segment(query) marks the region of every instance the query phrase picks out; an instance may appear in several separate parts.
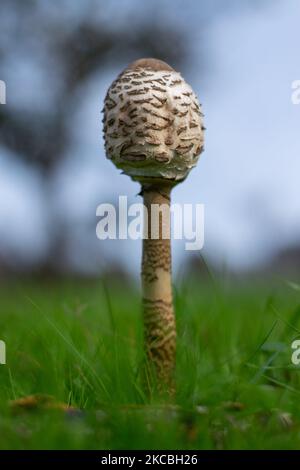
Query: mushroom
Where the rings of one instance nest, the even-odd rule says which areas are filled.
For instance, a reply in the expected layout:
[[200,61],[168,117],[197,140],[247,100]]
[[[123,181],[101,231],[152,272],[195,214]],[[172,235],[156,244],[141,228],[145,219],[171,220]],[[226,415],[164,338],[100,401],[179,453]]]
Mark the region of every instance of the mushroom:
[[[203,150],[204,138],[203,114],[195,93],[178,72],[161,60],[150,58],[138,60],[129,65],[116,79],[109,88],[105,98],[104,113],[104,131],[106,155],[119,169],[141,184],[141,192],[147,212],[145,223],[147,233],[143,240],[142,271],[143,306],[146,351],[150,368],[154,374],[159,385],[169,389],[173,389],[176,348],[176,327],[172,296],[171,272],[170,219],[170,194],[173,187],[184,180],[190,171],[196,164],[200,154]],[[158,209],[159,217],[154,217],[154,208]],[[151,227],[157,236],[152,236]]]

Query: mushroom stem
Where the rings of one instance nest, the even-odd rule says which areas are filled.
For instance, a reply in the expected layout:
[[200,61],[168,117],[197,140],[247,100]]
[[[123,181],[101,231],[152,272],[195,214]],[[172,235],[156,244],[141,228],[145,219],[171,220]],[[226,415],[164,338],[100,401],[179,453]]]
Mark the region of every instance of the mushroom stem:
[[176,327],[172,296],[171,269],[171,252],[170,201],[171,185],[162,185],[153,186],[142,185],[142,193],[146,210],[145,219],[145,234],[143,242],[142,269],[143,307],[146,350],[148,362],[148,371],[153,372],[159,389],[166,389],[173,394],[174,388],[174,376],[176,349]]

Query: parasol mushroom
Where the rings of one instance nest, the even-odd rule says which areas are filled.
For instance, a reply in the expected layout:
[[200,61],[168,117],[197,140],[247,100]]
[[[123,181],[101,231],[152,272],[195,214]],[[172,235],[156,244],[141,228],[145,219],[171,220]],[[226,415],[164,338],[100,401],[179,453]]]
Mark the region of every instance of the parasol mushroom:
[[[141,184],[141,191],[146,209],[147,218],[146,223],[147,233],[143,240],[142,273],[143,305],[146,350],[149,364],[153,367],[159,384],[172,388],[176,351],[176,328],[172,297],[171,272],[170,223],[170,194],[173,187],[184,180],[192,168],[196,165],[199,155],[203,151],[204,135],[203,116],[200,105],[192,89],[174,69],[164,62],[150,58],[137,60],[128,66],[116,79],[110,87],[105,98],[104,113],[104,131],[106,155],[119,169]],[[158,219],[153,216],[155,207],[159,209],[160,215]],[[168,217],[162,217],[163,208]],[[158,236],[151,236],[153,230]]]

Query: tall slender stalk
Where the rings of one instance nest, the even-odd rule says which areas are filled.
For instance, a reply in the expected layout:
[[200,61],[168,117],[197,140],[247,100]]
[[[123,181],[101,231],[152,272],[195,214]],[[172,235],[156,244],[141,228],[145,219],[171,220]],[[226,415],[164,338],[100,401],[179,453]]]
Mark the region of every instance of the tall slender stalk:
[[172,297],[171,266],[170,213],[170,199],[171,187],[167,185],[160,186],[143,186],[142,191],[146,213],[146,230],[147,238],[144,236],[143,245],[142,269],[143,307],[146,351],[150,366],[156,377],[159,388],[167,387],[170,392],[174,387],[174,376],[176,349],[176,325]]

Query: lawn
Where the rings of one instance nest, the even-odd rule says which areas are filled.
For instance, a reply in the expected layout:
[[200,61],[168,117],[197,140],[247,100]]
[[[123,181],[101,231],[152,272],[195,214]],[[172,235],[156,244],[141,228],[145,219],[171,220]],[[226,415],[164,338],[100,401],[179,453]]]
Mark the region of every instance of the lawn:
[[18,280],[2,282],[0,288],[0,339],[6,342],[7,364],[0,366],[0,449],[294,449],[300,447],[300,368],[291,363],[291,343],[300,333],[300,286],[282,279],[270,280],[247,279],[241,280],[209,277],[178,282],[174,288],[178,331],[177,372],[177,394],[175,400],[162,403],[155,394],[145,396],[140,379],[143,360],[141,308],[138,287],[115,281],[66,279],[54,280]]

